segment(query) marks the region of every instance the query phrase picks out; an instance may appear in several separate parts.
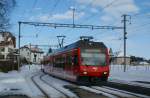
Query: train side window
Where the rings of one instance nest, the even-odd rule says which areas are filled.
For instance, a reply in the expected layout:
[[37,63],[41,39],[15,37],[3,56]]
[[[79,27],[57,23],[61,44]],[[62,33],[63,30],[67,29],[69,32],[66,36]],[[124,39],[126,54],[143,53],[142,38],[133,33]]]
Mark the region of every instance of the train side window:
[[69,55],[68,62],[69,66],[72,65],[71,55],[70,57]]
[[73,61],[74,65],[78,65],[78,55],[74,55]]
[[65,66],[65,57],[63,55],[61,63],[61,67],[64,68]]
[[66,56],[66,66],[68,66],[68,56]]
[[66,60],[66,66],[69,67],[71,65],[72,61],[71,56],[69,55],[67,55]]

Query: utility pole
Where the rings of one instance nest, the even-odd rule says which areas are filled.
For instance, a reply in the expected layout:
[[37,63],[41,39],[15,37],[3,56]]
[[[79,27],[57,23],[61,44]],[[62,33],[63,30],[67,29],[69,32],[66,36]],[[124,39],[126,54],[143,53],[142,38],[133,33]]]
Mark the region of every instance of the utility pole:
[[29,70],[30,70],[31,60],[31,43],[29,44],[30,54],[30,59],[29,64],[30,62],[29,66]]
[[73,13],[72,12],[73,16],[73,22],[72,20],[74,26],[75,22],[74,24],[75,14],[75,10],[77,10],[73,7],[69,8],[71,9]]
[[18,41],[18,70],[19,72],[20,62],[20,44],[21,32],[21,22],[18,22],[19,26],[19,30]]
[[124,41],[124,73],[126,70],[126,45],[127,35],[126,26],[126,22],[129,22],[129,20],[127,20],[127,17],[129,16],[130,18],[130,25],[131,23],[131,16],[127,15],[125,13],[123,16],[122,14],[123,20],[122,19],[123,25],[124,36],[123,34]]

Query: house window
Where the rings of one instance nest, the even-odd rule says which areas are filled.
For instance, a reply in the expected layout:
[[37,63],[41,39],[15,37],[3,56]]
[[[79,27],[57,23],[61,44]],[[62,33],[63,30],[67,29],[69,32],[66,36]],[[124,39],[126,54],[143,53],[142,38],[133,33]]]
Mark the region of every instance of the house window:
[[28,51],[28,57],[30,53]]
[[36,62],[36,59],[37,55],[35,53],[34,55],[34,62]]
[[0,55],[0,59],[4,59],[4,55]]
[[5,50],[5,48],[3,46],[1,49],[0,47],[0,52],[4,52]]
[[13,50],[14,49],[8,48],[8,52],[12,52]]

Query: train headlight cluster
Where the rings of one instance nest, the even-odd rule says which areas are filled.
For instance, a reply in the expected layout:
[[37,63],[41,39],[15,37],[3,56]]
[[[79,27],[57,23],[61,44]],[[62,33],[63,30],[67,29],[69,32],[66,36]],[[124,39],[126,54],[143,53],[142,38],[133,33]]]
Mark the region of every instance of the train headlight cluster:
[[85,71],[82,73],[85,75],[88,73]]
[[105,75],[108,73],[106,72],[102,73]]

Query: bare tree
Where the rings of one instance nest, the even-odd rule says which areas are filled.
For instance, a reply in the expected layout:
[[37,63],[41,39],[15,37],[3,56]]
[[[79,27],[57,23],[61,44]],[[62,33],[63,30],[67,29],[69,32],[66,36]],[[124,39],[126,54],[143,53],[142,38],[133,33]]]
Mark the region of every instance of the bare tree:
[[9,17],[12,10],[15,6],[16,4],[15,0],[0,0],[0,31],[4,31],[7,30],[10,25],[9,22]]

